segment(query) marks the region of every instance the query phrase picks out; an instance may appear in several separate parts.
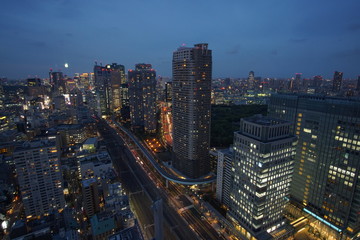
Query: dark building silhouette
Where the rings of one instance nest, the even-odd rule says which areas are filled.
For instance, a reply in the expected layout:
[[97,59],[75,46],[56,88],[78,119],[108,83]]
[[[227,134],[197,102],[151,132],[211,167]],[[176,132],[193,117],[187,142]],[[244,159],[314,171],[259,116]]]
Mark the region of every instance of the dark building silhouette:
[[343,73],[341,72],[335,71],[333,81],[333,85],[332,90],[335,94],[336,93],[340,92],[342,83]]
[[313,87],[316,88],[320,88],[323,80],[322,76],[318,75],[316,76],[314,76],[313,79]]

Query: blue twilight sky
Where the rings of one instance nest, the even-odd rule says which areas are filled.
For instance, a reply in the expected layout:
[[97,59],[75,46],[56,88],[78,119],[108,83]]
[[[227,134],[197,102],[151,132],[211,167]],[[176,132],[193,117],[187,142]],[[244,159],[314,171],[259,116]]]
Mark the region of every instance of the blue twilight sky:
[[[222,0],[78,0],[3,0],[0,5],[0,77],[16,79],[37,75],[41,77],[46,77],[50,68],[55,70],[62,69],[66,74],[71,75],[76,72],[91,72],[95,61],[105,64],[115,62],[125,65],[126,70],[132,68],[139,62],[151,63],[156,70],[158,75],[171,76],[171,68],[172,52],[184,43],[188,46],[201,42],[207,42],[213,51],[213,77],[246,77],[251,69],[256,76],[269,77],[291,77],[298,72],[303,73],[303,77],[310,77],[319,74],[332,79],[334,70],[343,71],[345,78],[356,78],[360,73],[360,0],[354,0]],[[65,72],[64,67],[65,62],[69,63],[69,67]]]

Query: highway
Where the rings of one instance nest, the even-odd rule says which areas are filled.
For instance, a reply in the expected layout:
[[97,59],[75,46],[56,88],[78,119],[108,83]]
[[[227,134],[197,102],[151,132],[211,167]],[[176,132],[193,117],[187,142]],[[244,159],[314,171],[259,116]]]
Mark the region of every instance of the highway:
[[[104,139],[110,155],[112,157],[114,166],[125,188],[128,192],[132,209],[134,210],[139,221],[142,229],[145,234],[146,239],[150,239],[154,236],[153,215],[151,208],[152,202],[162,197],[166,197],[163,193],[149,177],[142,167],[141,168],[128,148],[124,146],[124,142],[121,138],[104,120],[100,120],[98,129]],[[164,239],[198,239],[195,233],[189,228],[187,224],[175,210],[169,206],[166,199],[164,199],[163,213],[164,217]]]
[[188,185],[202,184],[214,182],[216,180],[216,176],[211,176],[211,175],[204,178],[194,179],[187,178],[183,177],[179,177],[172,174],[165,170],[165,168],[158,163],[154,158],[152,154],[143,145],[129,130],[122,126],[120,124],[113,120],[114,123],[122,132],[123,133],[127,135],[127,137],[131,139],[132,143],[136,145],[142,153],[149,161],[160,175],[164,177],[166,179],[173,182],[181,184]]
[[[156,200],[154,199],[162,198],[164,202],[164,212],[170,213],[170,215],[165,215],[165,220],[173,224],[180,226],[186,225],[188,229],[191,228],[197,237],[190,238],[192,239],[226,239],[220,235],[202,215],[196,209],[192,207],[193,201],[191,198],[183,194],[185,187],[176,183],[170,181],[166,182],[164,178],[157,170],[144,154],[144,153],[132,140],[129,136],[121,131],[117,132],[123,139],[130,150],[126,152],[133,155],[134,162],[129,163],[133,169],[141,168],[145,174],[136,175],[143,184],[143,187],[149,195],[151,199]],[[177,232],[177,227],[172,231]],[[129,160],[132,156],[128,156]],[[174,224],[174,220],[178,222]],[[187,238],[179,238],[183,240]],[[186,211],[182,210],[186,209]]]

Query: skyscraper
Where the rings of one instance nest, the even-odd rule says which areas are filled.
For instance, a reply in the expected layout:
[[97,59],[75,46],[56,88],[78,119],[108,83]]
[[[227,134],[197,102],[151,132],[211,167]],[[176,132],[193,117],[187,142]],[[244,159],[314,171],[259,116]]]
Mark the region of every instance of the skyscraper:
[[28,218],[40,216],[44,214],[48,214],[55,210],[59,210],[65,207],[65,201],[63,193],[62,176],[60,165],[60,154],[56,146],[55,142],[39,140],[37,141],[25,142],[22,147],[16,148],[13,155],[21,194],[25,210],[25,214]]
[[360,76],[358,76],[357,82],[357,86],[356,90],[359,91],[360,91]]
[[98,107],[98,111],[99,115],[109,115],[115,111],[120,110],[121,106],[121,101],[120,86],[125,80],[125,69],[123,65],[116,64],[115,62],[111,64],[107,64],[105,67],[97,65],[94,66],[95,85],[98,102],[99,106]]
[[298,91],[301,89],[301,81],[302,73],[296,73],[295,76],[294,88],[297,92]]
[[233,171],[234,179],[230,196],[229,217],[236,220],[249,234],[257,239],[269,239],[260,237],[268,234],[284,224],[283,211],[288,201],[289,192],[294,160],[296,137],[290,134],[290,123],[286,121],[256,115],[256,116],[240,120],[240,131],[234,133],[234,158]]
[[313,87],[316,89],[320,88],[321,85],[323,80],[322,76],[318,75],[316,76],[314,76],[313,79]]
[[333,85],[332,90],[335,94],[336,93],[340,92],[341,88],[342,81],[343,75],[343,73],[341,72],[335,71],[333,81]]
[[173,163],[175,168],[187,176],[192,178],[196,178],[207,174],[210,170],[209,150],[210,142],[211,98],[212,62],[212,51],[208,49],[208,44],[196,44],[193,48],[185,47],[180,47],[173,54],[172,68],[173,72],[173,150],[174,156]]
[[51,86],[52,84],[52,90],[57,93],[60,94],[65,94],[66,92],[66,81],[64,77],[62,72],[53,72],[51,68],[49,74],[50,82]]
[[156,131],[156,110],[156,73],[150,64],[141,63],[143,64],[135,64],[135,70],[129,70],[128,73],[129,90],[128,88],[129,97],[130,113],[131,123],[133,128],[143,128],[146,132],[153,133]]
[[360,101],[353,99],[337,98],[306,95],[295,95],[277,94],[270,97],[269,116],[285,119],[292,122],[292,132],[298,136],[298,140],[291,191],[291,199],[304,209],[308,213],[318,216],[323,222],[327,221],[334,230],[340,232],[346,232],[350,235],[357,233],[360,229],[360,219],[358,214],[360,210],[360,184],[358,176],[360,175]]
[[250,71],[249,73],[248,80],[248,89],[253,90],[254,90],[255,86],[255,82],[254,71]]

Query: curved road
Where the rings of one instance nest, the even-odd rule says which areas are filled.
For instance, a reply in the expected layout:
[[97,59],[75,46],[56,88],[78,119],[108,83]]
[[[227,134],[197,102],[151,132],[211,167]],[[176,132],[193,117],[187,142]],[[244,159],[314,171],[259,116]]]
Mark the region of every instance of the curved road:
[[185,185],[189,185],[202,184],[210,183],[216,180],[216,176],[212,176],[208,178],[195,179],[191,179],[187,178],[183,179],[171,174],[163,169],[159,164],[153,157],[149,152],[139,141],[131,132],[117,122],[113,120],[113,121],[116,125],[122,131],[137,145],[144,155],[151,163],[155,169],[159,172],[161,176],[170,181],[181,184]]

